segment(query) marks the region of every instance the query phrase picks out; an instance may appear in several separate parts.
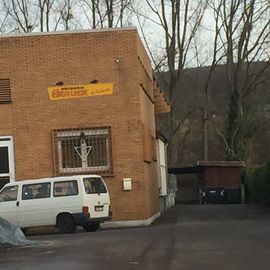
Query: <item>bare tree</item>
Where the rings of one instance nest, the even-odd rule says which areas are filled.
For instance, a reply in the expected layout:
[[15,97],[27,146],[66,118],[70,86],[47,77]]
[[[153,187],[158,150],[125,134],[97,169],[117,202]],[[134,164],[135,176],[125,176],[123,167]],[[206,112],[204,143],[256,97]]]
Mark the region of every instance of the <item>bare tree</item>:
[[[209,129],[209,122],[213,116],[209,111],[209,101],[211,98],[210,84],[215,70],[220,63],[223,59],[225,55],[224,50],[224,45],[219,39],[220,34],[223,24],[221,17],[221,12],[222,4],[214,0],[209,0],[207,4],[207,8],[209,11],[209,7],[214,11],[211,15],[213,20],[211,32],[209,29],[205,29],[205,26],[201,25],[195,36],[200,35],[198,38],[194,38],[193,41],[196,61],[197,63],[199,92],[201,96],[201,104],[200,109],[202,117],[202,157],[204,161],[209,159],[208,151]],[[206,77],[202,78],[200,75],[201,71],[205,66],[209,66],[204,70],[208,70]],[[201,52],[201,50],[207,48],[207,54],[204,58],[204,53]],[[207,36],[206,40],[201,37],[206,34]],[[201,35],[201,30],[203,31]]]
[[[175,119],[174,107],[177,96],[177,92],[181,89],[181,79],[184,69],[188,64],[188,63],[193,57],[190,53],[192,42],[198,29],[201,24],[206,7],[207,1],[194,1],[188,0],[184,1],[176,0],[145,0],[149,9],[148,15],[143,11],[138,13],[138,17],[139,21],[142,21],[142,17],[150,23],[152,23],[158,30],[164,38],[164,47],[163,47],[165,58],[161,56],[161,59],[167,59],[165,64],[169,74],[169,79],[167,82],[167,88],[169,89],[171,104],[171,111],[170,115],[171,127],[171,140],[174,141],[174,137],[178,137],[179,125]],[[164,60],[158,61],[154,60],[154,55],[150,53],[154,64],[159,64],[155,66],[157,72],[161,71],[160,68],[161,67],[160,63],[164,63]],[[169,162],[173,162],[171,157],[169,155]],[[145,38],[146,44],[147,42],[147,38]],[[164,65],[162,70],[164,72]],[[180,121],[181,124],[184,121]],[[145,30],[141,28],[142,31]]]
[[104,24],[101,22],[104,20],[99,21],[98,18],[98,14],[97,14],[100,0],[82,0],[81,8],[87,20],[90,27],[94,29],[98,27],[99,23],[100,25]]
[[[248,102],[250,95],[259,90],[259,85],[265,81],[270,79],[269,66],[269,16],[269,1],[236,1],[209,0],[207,12],[212,11],[211,31],[206,32],[210,54],[208,61],[209,67],[203,70],[208,70],[208,74],[202,80],[199,91],[203,93],[201,101],[202,120],[203,158],[208,160],[208,130],[215,133],[222,140],[227,152],[227,158],[230,160],[239,160],[244,158],[244,150],[248,139],[252,137],[254,132],[258,127],[260,121],[252,119],[248,111]],[[230,94],[230,99],[228,104],[224,103],[225,110],[223,115],[213,120],[209,100],[211,99],[210,92],[212,81],[215,81],[215,70],[220,64],[224,65],[226,71],[224,78],[224,82]],[[198,47],[202,45],[202,38],[198,43],[194,45],[199,74],[202,66],[200,62],[201,56]],[[224,118],[222,122],[220,118]]]
[[[226,134],[221,134],[224,142],[227,148],[227,158],[230,160],[240,160],[244,158],[245,145],[248,138],[251,134],[252,127],[248,127],[248,122],[247,99],[250,95],[258,90],[258,85],[265,81],[270,79],[269,42],[270,35],[269,33],[270,21],[266,15],[270,7],[270,2],[261,0],[232,0],[228,1],[222,0],[217,1],[221,7],[221,12],[218,13],[221,20],[217,43],[221,44],[225,55],[224,61],[226,69],[226,83],[229,90],[230,88],[230,102],[228,107],[227,118]],[[214,9],[215,13],[218,10]]]
[[[146,44],[150,49],[148,35],[144,30],[144,24],[147,20],[153,23],[165,35],[165,52],[158,61],[152,50],[148,50],[154,64],[159,70],[163,66],[165,58],[170,78],[167,82],[167,86],[170,90],[172,103],[171,121],[172,141],[179,131],[179,124],[183,121],[176,121],[174,107],[179,89],[181,89],[181,77],[189,61],[194,56],[198,56],[199,52],[192,53],[191,48],[194,44],[195,36],[202,24],[202,17],[207,6],[207,12],[212,11],[214,22],[208,32],[208,45],[212,53],[208,63],[210,65],[207,77],[201,86],[204,91],[204,96],[201,109],[202,113],[204,145],[204,158],[208,160],[208,124],[211,130],[215,130],[216,134],[221,138],[227,150],[227,158],[239,160],[243,158],[246,140],[252,133],[253,127],[247,126],[250,121],[247,106],[248,96],[257,91],[260,84],[269,78],[269,1],[255,0],[233,0],[229,1],[221,0],[197,1],[195,6],[187,6],[192,2],[186,1],[184,6],[180,6],[180,1],[169,1],[147,0],[146,1],[153,15],[149,16],[138,12],[139,26]],[[212,125],[209,110],[209,98],[211,81],[215,70],[220,64],[224,64],[226,68],[226,83],[231,95],[226,115],[222,118],[227,120],[225,130]]]
[[7,23],[8,19],[8,12],[5,11],[1,5],[0,6],[0,10],[4,10],[1,12],[0,13],[0,33],[4,32],[5,30],[5,28],[8,22]]
[[10,31],[21,32],[30,32],[38,30],[41,32],[62,29],[66,30],[77,27],[77,26],[82,27],[79,23],[79,19],[74,16],[74,14],[80,0],[13,0],[3,0],[3,9],[7,15],[7,19],[10,24]]
[[189,60],[188,57],[192,41],[201,23],[206,7],[206,1],[192,1],[188,0],[182,2],[178,0],[146,0],[146,2],[151,11],[156,17],[143,15],[149,20],[154,21],[155,24],[159,26],[162,31],[162,35],[164,36],[165,44],[164,50],[167,58],[167,63],[166,63],[170,76],[169,84],[172,103],[173,101],[175,87],[181,76],[183,70]]
[[84,14],[91,28],[98,28],[96,27],[102,28],[107,27],[111,28],[114,27],[123,27],[129,19],[132,13],[132,5],[135,0],[82,0],[82,9],[84,10]]
[[56,0],[38,0],[38,3],[37,3],[39,11],[39,20],[40,32],[45,32],[43,31],[49,32],[50,30],[50,20],[51,16],[50,16],[53,11],[54,5]]
[[34,3],[30,0],[3,0],[3,4],[4,8],[8,15],[10,17],[13,19],[15,31],[22,32],[20,31],[26,32],[30,32],[34,29],[37,17],[36,16],[35,7]]
[[80,5],[81,0],[61,0],[59,1],[55,1],[53,6],[51,9],[53,10],[53,14],[52,16],[54,20],[54,31],[59,30],[57,29],[67,30],[79,28],[83,28],[83,26],[80,21],[79,15],[77,14],[79,7],[80,9],[79,3]]
[[72,8],[73,4],[72,0],[65,0],[64,2],[63,0],[63,5],[60,9],[61,18],[64,28],[64,30],[69,30],[70,28],[70,22],[73,18]]
[[84,13],[86,19],[89,25],[89,27],[94,29],[97,28],[104,28],[107,20],[106,6],[104,0],[82,0],[82,4],[81,7]]

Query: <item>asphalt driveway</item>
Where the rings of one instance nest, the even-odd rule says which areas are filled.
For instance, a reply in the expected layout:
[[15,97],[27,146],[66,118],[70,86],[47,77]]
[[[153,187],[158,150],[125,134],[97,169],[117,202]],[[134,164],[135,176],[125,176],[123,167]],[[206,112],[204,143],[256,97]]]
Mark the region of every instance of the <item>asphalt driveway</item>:
[[270,210],[259,207],[248,207],[244,205],[196,205],[182,206],[178,205],[169,211],[149,227],[124,229],[104,230],[92,233],[86,233],[79,230],[75,234],[63,235],[49,231],[42,235],[34,235],[34,230],[28,239],[39,241],[39,245],[18,247],[0,246],[0,270],[11,270],[22,269],[26,270],[61,269],[79,270],[90,269],[115,269],[120,270],[125,269],[149,269],[206,270],[233,270],[237,269],[254,270],[268,270],[270,263]]

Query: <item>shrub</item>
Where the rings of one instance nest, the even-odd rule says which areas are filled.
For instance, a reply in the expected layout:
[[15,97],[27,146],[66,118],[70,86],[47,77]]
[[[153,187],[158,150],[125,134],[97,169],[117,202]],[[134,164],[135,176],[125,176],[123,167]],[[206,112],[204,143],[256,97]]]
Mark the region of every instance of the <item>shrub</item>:
[[270,205],[270,159],[264,166],[248,168],[246,171],[245,182],[247,191],[246,193],[248,202],[261,203],[268,205]]

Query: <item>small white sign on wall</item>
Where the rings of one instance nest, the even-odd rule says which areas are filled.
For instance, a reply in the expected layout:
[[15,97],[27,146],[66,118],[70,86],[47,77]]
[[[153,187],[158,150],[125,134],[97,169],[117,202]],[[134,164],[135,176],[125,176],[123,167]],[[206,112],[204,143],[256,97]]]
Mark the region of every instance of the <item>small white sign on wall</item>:
[[123,178],[123,190],[126,191],[132,190],[132,183],[131,178]]

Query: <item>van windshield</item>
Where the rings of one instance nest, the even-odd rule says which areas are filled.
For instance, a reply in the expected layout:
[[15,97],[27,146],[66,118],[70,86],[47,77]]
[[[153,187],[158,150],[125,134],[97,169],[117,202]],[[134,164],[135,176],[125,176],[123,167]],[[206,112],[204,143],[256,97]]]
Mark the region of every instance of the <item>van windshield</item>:
[[92,194],[107,193],[106,187],[105,186],[101,179],[97,177],[93,177],[91,178],[84,178],[84,182],[85,192],[88,194]]
[[1,191],[0,196],[0,202],[7,201],[15,201],[17,200],[18,186],[9,186],[7,187],[6,187]]

